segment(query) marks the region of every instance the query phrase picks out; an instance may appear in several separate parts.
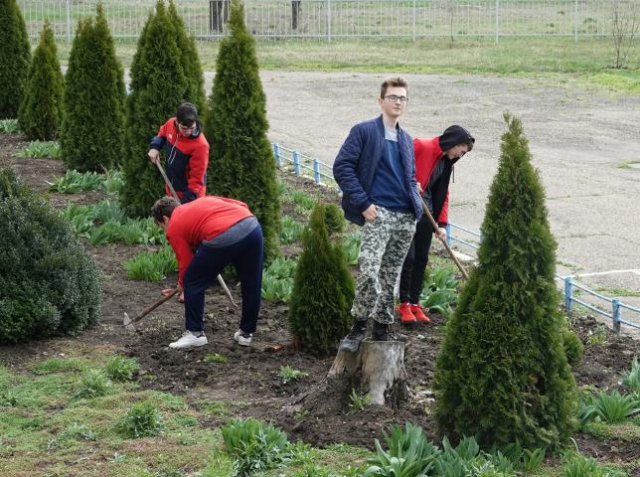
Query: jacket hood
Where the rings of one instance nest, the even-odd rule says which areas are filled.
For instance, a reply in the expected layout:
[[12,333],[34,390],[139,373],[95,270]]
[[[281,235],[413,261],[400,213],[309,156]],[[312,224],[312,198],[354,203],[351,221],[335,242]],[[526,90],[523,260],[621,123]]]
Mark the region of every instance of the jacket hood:
[[475,144],[475,139],[468,130],[458,125],[451,125],[439,137],[439,145],[442,151],[445,152],[457,145],[470,141]]

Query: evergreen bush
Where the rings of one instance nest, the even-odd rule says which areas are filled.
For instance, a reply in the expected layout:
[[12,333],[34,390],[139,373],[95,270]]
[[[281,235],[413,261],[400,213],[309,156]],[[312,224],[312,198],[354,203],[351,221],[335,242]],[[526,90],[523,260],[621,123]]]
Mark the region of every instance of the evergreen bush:
[[209,117],[206,123],[205,132],[211,146],[207,178],[209,191],[213,194],[237,199],[247,203],[262,225],[265,242],[265,257],[269,261],[278,254],[278,239],[280,232],[280,199],[276,177],[276,165],[270,143],[267,137],[266,98],[260,80],[254,39],[248,31],[244,22],[244,10],[241,0],[232,0],[229,26],[232,32],[221,41],[217,60],[216,75],[209,102]]
[[113,39],[101,4],[98,4],[96,20],[90,18],[79,22],[71,49],[65,81],[64,103],[65,115],[62,124],[60,140],[63,159],[68,169],[100,172],[118,165],[124,153],[125,91],[122,67],[117,59]]
[[502,445],[517,441],[526,447],[554,447],[568,438],[575,426],[576,395],[575,384],[563,345],[564,319],[559,310],[560,297],[554,283],[555,244],[549,228],[543,190],[537,171],[532,167],[530,153],[520,120],[505,113],[508,130],[502,138],[499,168],[491,188],[486,214],[481,228],[483,238],[478,255],[478,263],[461,294],[457,308],[447,325],[445,340],[436,366],[436,414],[441,432],[456,438],[466,435],[475,435],[483,446]]
[[24,94],[31,56],[28,37],[24,20],[16,0],[0,0],[0,46],[0,86],[0,118],[16,118]]
[[164,195],[164,184],[154,165],[149,161],[147,155],[151,139],[156,135],[159,128],[167,119],[175,115],[178,105],[183,101],[189,82],[185,75],[176,38],[176,33],[164,3],[160,0],[156,6],[156,13],[150,15],[138,40],[137,50],[132,61],[131,70],[130,94],[127,99],[127,120],[125,136],[125,154],[122,164],[125,182],[120,194],[121,206],[129,217],[144,217],[149,215],[150,208],[156,200]]
[[98,319],[100,312],[100,290],[97,269],[72,232],[67,222],[42,199],[30,191],[18,180],[10,169],[0,169],[0,234],[3,238],[0,259],[0,343],[12,343],[45,336],[77,333]]
[[57,138],[62,119],[63,78],[57,55],[57,50],[52,29],[48,21],[44,25],[39,44],[36,49],[29,69],[26,86],[18,114],[18,118],[21,130],[26,134],[29,139],[52,140]]
[[302,348],[317,354],[326,354],[334,350],[335,346],[348,330],[352,322],[350,310],[354,295],[354,281],[348,269],[345,256],[339,245],[333,245],[330,241],[325,220],[325,204],[318,204],[312,212],[309,224],[303,235],[303,251],[300,257],[294,280],[294,286],[290,302],[289,321],[291,333],[298,338]]

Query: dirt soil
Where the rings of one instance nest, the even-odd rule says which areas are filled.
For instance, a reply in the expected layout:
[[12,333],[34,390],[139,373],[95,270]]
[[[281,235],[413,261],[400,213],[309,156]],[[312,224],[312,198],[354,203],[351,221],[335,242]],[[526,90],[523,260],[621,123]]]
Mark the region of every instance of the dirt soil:
[[[100,323],[73,339],[73,345],[82,348],[105,347],[138,359],[142,367],[140,382],[146,387],[185,395],[194,406],[202,408],[210,401],[225,402],[229,410],[228,416],[209,416],[204,424],[215,428],[233,416],[253,416],[270,421],[283,428],[291,437],[319,446],[340,442],[372,447],[374,438],[380,438],[391,423],[403,424],[408,420],[423,426],[429,435],[435,439],[432,390],[436,357],[441,346],[443,317],[432,313],[432,323],[418,327],[397,329],[407,340],[405,364],[414,398],[398,410],[372,406],[360,412],[317,413],[296,407],[300,395],[322,384],[334,358],[291,352],[287,320],[287,307],[284,303],[263,302],[258,330],[252,348],[239,347],[231,338],[239,323],[239,312],[231,306],[219,287],[209,290],[206,299],[206,331],[209,341],[208,346],[192,351],[174,351],[166,346],[184,330],[182,306],[174,299],[162,306],[145,319],[143,328],[137,333],[127,332],[122,326],[124,311],[133,316],[159,298],[161,289],[175,284],[176,276],[169,276],[162,285],[128,280],[122,262],[145,248],[111,245],[102,247],[86,247],[104,274],[103,317]],[[616,387],[621,373],[640,351],[639,342],[629,337],[614,335],[591,317],[574,317],[574,326],[585,346],[585,361],[575,372],[577,383],[604,389]],[[64,168],[59,161],[47,159],[17,159],[12,155],[26,144],[20,135],[0,135],[0,166],[11,165],[32,188],[48,196],[54,207],[63,208],[69,201],[90,202],[100,199],[99,194],[80,194],[71,196],[47,192],[47,182],[62,174]],[[640,446],[621,441],[600,441],[585,435],[577,435],[577,443],[581,450],[604,461],[627,462],[640,459]],[[0,348],[0,362],[21,369],[32,359],[56,353],[67,337]],[[287,365],[308,373],[308,377],[296,383],[283,384],[277,373],[281,367]],[[332,193],[299,179],[285,177],[293,186],[312,190],[330,200],[338,200]],[[214,353],[228,357],[228,362],[220,364],[208,362],[206,358]],[[241,296],[237,284],[228,282],[236,300]],[[602,340],[589,339],[595,335],[604,335]]]

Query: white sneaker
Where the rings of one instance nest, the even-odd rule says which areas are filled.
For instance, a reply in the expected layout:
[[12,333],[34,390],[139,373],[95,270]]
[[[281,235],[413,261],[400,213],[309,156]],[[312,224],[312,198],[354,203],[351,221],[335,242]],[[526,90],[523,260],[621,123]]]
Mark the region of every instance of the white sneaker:
[[239,345],[246,346],[250,346],[252,339],[253,334],[251,333],[245,333],[240,330],[239,330],[235,332],[234,336],[234,340],[237,341]]
[[189,331],[186,331],[178,340],[169,344],[169,347],[175,349],[186,349],[190,348],[203,346],[208,343],[206,336],[202,333],[197,336],[193,334]]

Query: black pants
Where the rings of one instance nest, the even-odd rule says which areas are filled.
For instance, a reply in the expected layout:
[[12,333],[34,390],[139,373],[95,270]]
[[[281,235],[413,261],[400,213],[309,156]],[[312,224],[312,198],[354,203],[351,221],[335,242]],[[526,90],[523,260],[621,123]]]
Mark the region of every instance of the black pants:
[[434,231],[427,217],[423,215],[417,225],[416,231],[402,269],[400,281],[400,301],[418,304],[422,290],[425,270],[428,262],[428,257]]

